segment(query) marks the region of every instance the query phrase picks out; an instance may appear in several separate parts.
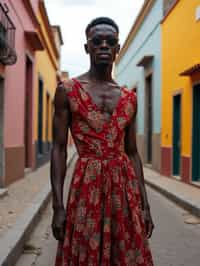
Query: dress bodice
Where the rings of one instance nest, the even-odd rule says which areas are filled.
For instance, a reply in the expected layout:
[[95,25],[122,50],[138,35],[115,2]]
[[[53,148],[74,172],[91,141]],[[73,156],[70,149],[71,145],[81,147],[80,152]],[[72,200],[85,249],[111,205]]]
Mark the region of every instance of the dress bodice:
[[110,157],[114,157],[124,152],[124,142],[125,128],[131,120],[136,109],[136,96],[134,92],[125,88],[121,88],[121,95],[115,108],[108,122],[106,121],[104,115],[98,107],[92,100],[89,94],[77,80],[73,79],[70,83],[64,83],[72,115],[71,132],[80,157],[101,157],[105,158]]

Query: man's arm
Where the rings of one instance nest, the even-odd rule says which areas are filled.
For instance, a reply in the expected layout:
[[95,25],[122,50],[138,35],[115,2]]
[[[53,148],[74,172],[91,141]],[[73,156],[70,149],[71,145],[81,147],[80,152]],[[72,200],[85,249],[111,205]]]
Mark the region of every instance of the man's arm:
[[143,169],[141,160],[137,149],[136,140],[136,128],[135,123],[136,111],[129,125],[126,129],[125,142],[125,148],[126,152],[130,159],[133,165],[134,170],[139,182],[139,186],[141,197],[142,209],[144,212],[146,231],[147,237],[149,238],[151,237],[154,226],[151,215],[150,210],[150,206],[149,206],[147,194],[145,186]]
[[68,130],[70,123],[70,111],[66,93],[65,86],[59,85],[56,90],[54,101],[55,110],[53,118],[53,145],[51,153],[51,181],[53,200],[53,210],[54,210],[52,226],[53,232],[54,237],[58,240],[62,241],[64,236],[64,229],[65,221],[66,217],[65,210],[63,203],[63,188],[66,171],[67,155],[67,148]]

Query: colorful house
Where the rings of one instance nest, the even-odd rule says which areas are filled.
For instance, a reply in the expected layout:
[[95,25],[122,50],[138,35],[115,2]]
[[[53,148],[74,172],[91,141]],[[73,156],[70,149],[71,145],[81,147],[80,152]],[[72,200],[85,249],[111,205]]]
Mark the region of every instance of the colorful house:
[[194,0],[190,1],[186,0],[179,0],[170,1],[164,0],[164,17],[162,23],[162,125],[161,146],[162,154],[161,173],[167,176],[174,176],[185,182],[200,182],[200,52],[200,0]]
[[2,0],[0,6],[0,66],[0,133],[0,186],[2,187],[24,176],[24,171],[26,167],[33,167],[34,163],[33,142],[33,87],[35,60],[35,51],[40,50],[44,48],[37,32],[39,24],[31,4],[29,0],[23,0],[19,1],[11,0]]
[[34,141],[36,162],[36,166],[39,166],[49,160],[50,151],[52,136],[51,130],[52,126],[53,100],[57,83],[57,78],[60,68],[60,54],[61,46],[63,43],[60,27],[58,26],[51,26],[48,17],[44,2],[43,0],[32,0],[32,2],[37,2],[38,5],[35,4],[35,9],[37,13],[37,16],[40,27],[39,35],[42,41],[44,47],[44,51],[38,51],[36,54],[36,63],[35,70],[36,72],[34,86]]
[[11,18],[9,13],[8,6],[6,6],[1,3],[0,4],[0,59],[0,187],[4,186],[5,182],[5,155],[4,134],[4,130],[5,118],[4,119],[5,112],[5,84],[6,66],[10,66],[15,64],[17,59],[17,57],[15,47],[15,38],[16,28]]
[[2,0],[0,4],[0,187],[3,187],[23,177],[27,169],[33,169],[48,159],[51,142],[51,125],[53,108],[52,103],[57,82],[57,77],[60,65],[60,47],[63,42],[59,26],[51,26],[49,22],[43,0],[22,0],[18,1],[12,0]]
[[161,124],[160,120],[161,116],[160,114],[161,90],[161,29],[160,24],[163,14],[163,2],[159,0],[146,0],[120,52],[115,65],[115,75],[117,82],[121,85],[126,85],[128,88],[136,90],[138,101],[137,126],[137,143],[140,154],[144,163],[151,165],[152,168],[160,171],[161,152],[160,151],[160,130]]

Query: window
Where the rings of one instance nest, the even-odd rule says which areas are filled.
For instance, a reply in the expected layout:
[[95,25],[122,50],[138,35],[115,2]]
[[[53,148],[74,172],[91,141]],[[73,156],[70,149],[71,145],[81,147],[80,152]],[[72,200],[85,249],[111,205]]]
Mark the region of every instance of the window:
[[16,53],[14,49],[15,41],[15,27],[8,15],[8,10],[9,12],[7,5],[5,5],[3,6],[0,2],[0,62],[5,65],[11,65],[15,63],[17,59]]

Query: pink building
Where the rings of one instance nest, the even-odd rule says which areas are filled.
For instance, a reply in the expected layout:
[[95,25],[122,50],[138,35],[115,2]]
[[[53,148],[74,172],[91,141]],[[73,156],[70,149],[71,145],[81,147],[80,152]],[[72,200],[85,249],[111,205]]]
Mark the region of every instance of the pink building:
[[[0,10],[1,14],[0,19],[0,186],[2,187],[24,176],[24,172],[26,168],[34,168],[35,164],[35,155],[33,139],[33,106],[34,70],[35,52],[44,49],[43,45],[39,37],[38,32],[39,25],[36,16],[35,12],[30,0],[1,0]],[[12,27],[8,27],[8,22]]]

